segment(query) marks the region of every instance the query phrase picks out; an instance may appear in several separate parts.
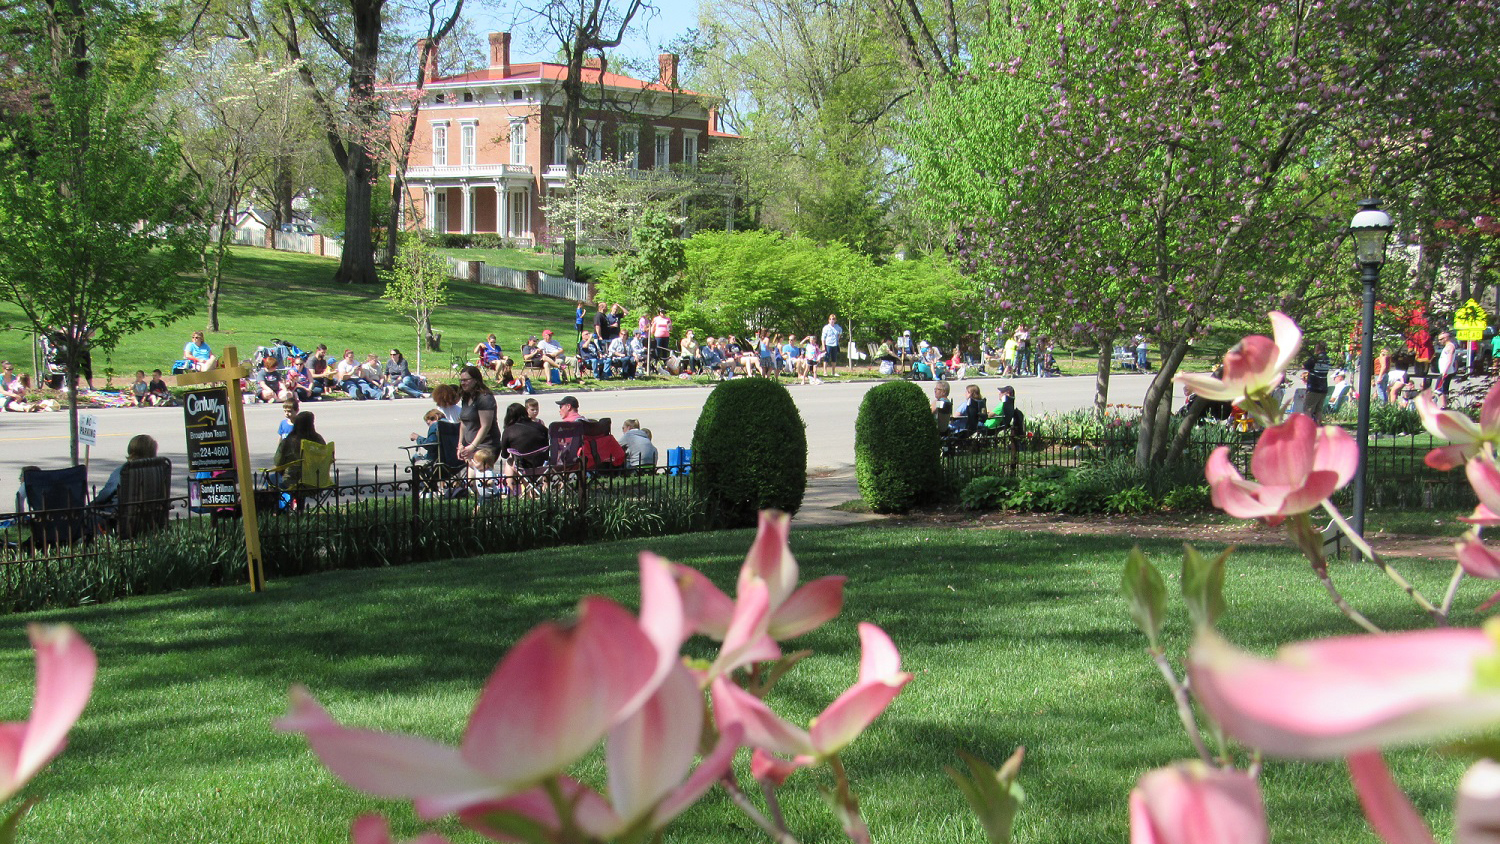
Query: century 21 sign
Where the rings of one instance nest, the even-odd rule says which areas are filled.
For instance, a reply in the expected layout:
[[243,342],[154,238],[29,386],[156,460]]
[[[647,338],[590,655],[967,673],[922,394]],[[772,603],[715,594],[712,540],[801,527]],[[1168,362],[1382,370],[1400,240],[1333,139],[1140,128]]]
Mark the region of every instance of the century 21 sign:
[[227,470],[234,468],[232,429],[229,418],[227,389],[221,387],[187,392],[184,406],[187,441],[188,469],[193,472]]

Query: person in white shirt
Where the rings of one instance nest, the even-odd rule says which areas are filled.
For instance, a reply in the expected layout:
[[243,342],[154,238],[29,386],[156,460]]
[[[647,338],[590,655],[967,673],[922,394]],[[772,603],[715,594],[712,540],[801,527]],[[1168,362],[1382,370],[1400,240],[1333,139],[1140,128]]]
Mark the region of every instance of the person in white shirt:
[[836,314],[829,314],[828,323],[822,327],[821,338],[823,349],[822,367],[825,375],[837,375],[837,368],[844,330],[837,320]]
[[1438,379],[1435,391],[1440,407],[1444,408],[1448,406],[1449,394],[1457,363],[1456,359],[1457,347],[1450,332],[1444,331],[1439,335],[1439,341],[1442,345],[1439,354],[1437,367]]

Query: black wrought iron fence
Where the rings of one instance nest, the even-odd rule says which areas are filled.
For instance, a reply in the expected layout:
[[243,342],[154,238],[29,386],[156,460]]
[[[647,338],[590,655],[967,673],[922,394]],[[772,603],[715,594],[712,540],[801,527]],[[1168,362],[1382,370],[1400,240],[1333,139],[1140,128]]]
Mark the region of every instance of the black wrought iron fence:
[[[273,579],[326,570],[372,567],[583,542],[706,530],[719,522],[695,490],[692,475],[676,467],[601,473],[563,472],[480,486],[462,480],[440,481],[397,476],[293,494],[274,490],[257,490],[258,534],[267,577]],[[0,514],[0,612],[101,602],[125,596],[246,581],[246,559],[240,507],[202,507],[186,498],[174,498],[158,523],[126,540],[113,528],[108,512],[87,508],[65,511]]]
[[[943,457],[943,470],[949,489],[956,493],[974,478],[988,476],[1059,476],[1074,470],[1096,468],[1133,460],[1137,444],[1133,429],[1099,437],[1046,436],[1030,433],[1020,438],[1007,436],[976,440],[966,447],[953,449]],[[1467,506],[1474,501],[1462,471],[1439,471],[1426,466],[1424,459],[1433,446],[1445,444],[1426,435],[1372,436],[1368,451],[1371,506]],[[1204,429],[1186,447],[1178,467],[1202,467],[1216,448],[1227,447],[1230,461],[1243,475],[1252,476],[1250,462],[1259,433],[1242,434],[1224,429]],[[1347,488],[1334,497],[1337,503],[1346,504],[1351,492]]]

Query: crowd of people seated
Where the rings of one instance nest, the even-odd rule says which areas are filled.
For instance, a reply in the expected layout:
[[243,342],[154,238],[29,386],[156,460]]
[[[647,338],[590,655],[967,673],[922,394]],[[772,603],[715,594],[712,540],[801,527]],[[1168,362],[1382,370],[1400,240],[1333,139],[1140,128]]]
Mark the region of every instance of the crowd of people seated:
[[1014,438],[1023,437],[1025,429],[1024,415],[1016,406],[1015,389],[1008,384],[997,388],[999,407],[994,413],[990,413],[979,384],[968,384],[963,401],[955,410],[948,382],[940,381],[935,386],[931,408],[936,426],[943,438],[944,452],[955,451],[975,438],[1009,434]]

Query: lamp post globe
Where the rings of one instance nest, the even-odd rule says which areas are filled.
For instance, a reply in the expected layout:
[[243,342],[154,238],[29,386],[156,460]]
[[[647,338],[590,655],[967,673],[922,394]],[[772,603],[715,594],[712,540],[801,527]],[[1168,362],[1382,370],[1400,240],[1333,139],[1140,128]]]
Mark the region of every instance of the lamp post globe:
[[1375,294],[1381,268],[1385,261],[1387,239],[1392,229],[1391,219],[1380,207],[1380,200],[1372,198],[1358,201],[1359,210],[1350,222],[1349,233],[1355,244],[1356,259],[1360,269],[1363,288],[1362,327],[1357,425],[1358,467],[1354,479],[1352,525],[1357,534],[1364,536],[1367,488],[1366,484],[1373,357],[1373,337]]

